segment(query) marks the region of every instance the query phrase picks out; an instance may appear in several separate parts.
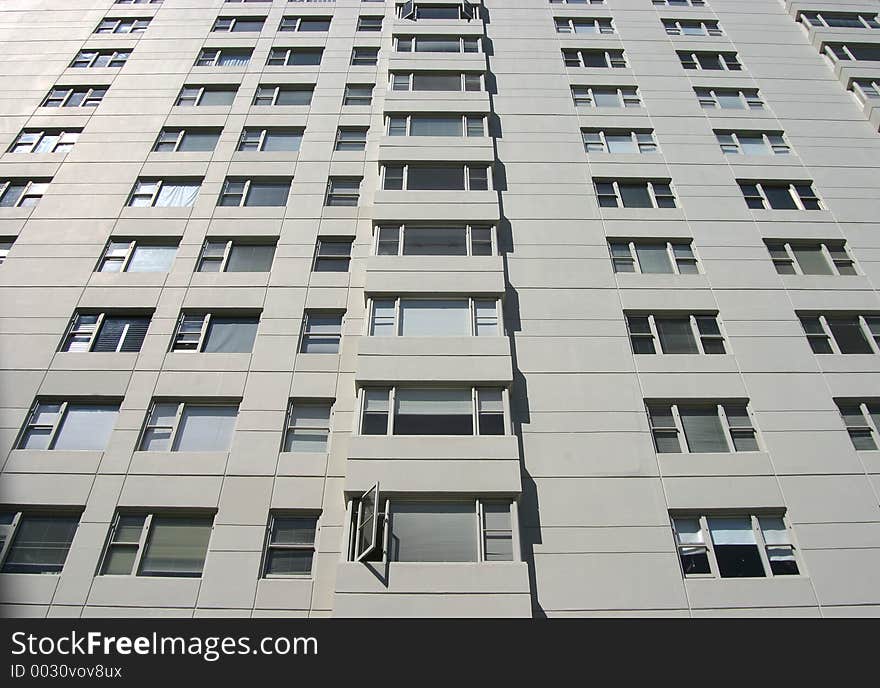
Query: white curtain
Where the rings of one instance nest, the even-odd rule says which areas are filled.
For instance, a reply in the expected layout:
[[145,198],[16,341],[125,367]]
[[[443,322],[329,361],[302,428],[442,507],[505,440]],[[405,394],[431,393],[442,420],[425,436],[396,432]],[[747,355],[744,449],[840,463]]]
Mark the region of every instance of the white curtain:
[[713,543],[717,545],[755,545],[756,543],[751,524],[751,520],[747,517],[739,518],[710,518],[708,521]]
[[198,183],[191,184],[164,184],[159,193],[156,203],[156,207],[191,207],[195,202],[200,186]]

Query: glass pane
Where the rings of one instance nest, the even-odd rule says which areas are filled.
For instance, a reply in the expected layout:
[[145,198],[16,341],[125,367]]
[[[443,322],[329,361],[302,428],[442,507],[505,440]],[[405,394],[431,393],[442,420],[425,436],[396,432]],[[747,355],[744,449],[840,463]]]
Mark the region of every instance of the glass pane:
[[212,517],[181,517],[155,516],[142,560],[140,574],[152,576],[200,576],[202,571],[212,527]]
[[473,415],[471,389],[398,389],[397,396],[397,407],[394,422],[394,434],[407,435],[473,435]]
[[290,187],[289,182],[270,183],[260,182],[250,184],[247,198],[244,205],[249,206],[276,207],[286,205]]
[[412,90],[417,91],[461,91],[462,87],[461,82],[461,75],[458,73],[451,74],[437,73],[414,73],[412,76]]
[[311,573],[314,552],[310,550],[290,549],[271,549],[267,552],[266,569],[266,575],[284,576],[289,575],[307,575]]
[[631,184],[624,183],[618,185],[621,198],[623,202],[623,207],[634,208],[651,208],[652,204],[651,197],[647,189],[647,185],[643,183]]
[[41,516],[25,514],[21,516],[19,524],[5,560],[2,571],[8,573],[56,573],[61,572],[79,521],[79,516]]
[[750,518],[746,517],[718,518],[708,518],[709,528],[712,536],[712,540],[715,545],[752,545],[756,544]]
[[415,136],[462,136],[462,121],[461,117],[455,116],[412,116],[410,124],[410,135]]
[[421,562],[444,561],[477,561],[477,526],[474,503],[436,502],[414,502],[392,501],[391,532],[389,557],[393,561],[412,561]]
[[451,300],[434,300],[402,299],[400,305],[401,336],[467,336],[471,334],[469,306],[467,299]]
[[404,233],[403,255],[467,255],[466,229],[464,227],[430,228],[408,227]]
[[275,245],[260,245],[234,244],[232,248],[226,269],[227,272],[268,272],[271,268],[275,251]]
[[667,252],[666,246],[662,244],[636,244],[635,247],[641,270],[642,273],[671,274],[674,272]]
[[830,329],[842,353],[846,354],[873,353],[869,343],[865,337],[857,318],[849,318],[845,319],[833,318],[827,320]]
[[464,190],[465,186],[464,177],[464,167],[460,165],[437,165],[433,166],[409,166],[408,173],[407,189],[412,190]]
[[176,439],[174,450],[179,451],[227,451],[230,445],[238,411],[237,406],[205,406],[187,405],[184,409]]
[[140,538],[145,520],[145,516],[141,515],[121,515],[118,520],[114,533],[113,540],[114,543],[137,543]]
[[682,544],[705,544],[702,530],[698,518],[678,518],[674,520],[676,533],[678,538],[678,542]]
[[638,152],[631,135],[627,133],[625,134],[606,134],[605,139],[609,153],[634,153]]
[[137,545],[131,546],[124,546],[114,545],[109,548],[107,552],[102,573],[108,575],[131,575],[138,549]]
[[277,131],[267,130],[263,146],[263,151],[285,151],[290,152],[299,150],[302,138],[302,134],[298,132],[293,132]]
[[769,517],[761,516],[759,521],[766,545],[789,545],[790,541],[787,529],[781,517]]
[[258,318],[249,317],[239,318],[219,318],[213,317],[210,322],[207,334],[207,340],[202,351],[206,353],[222,352],[227,353],[249,353],[253,350],[253,346],[257,331],[258,323]]
[[313,517],[275,517],[272,522],[272,527],[270,535],[270,544],[277,545],[281,544],[292,545],[313,545],[315,541],[317,519]]
[[659,336],[662,352],[668,354],[690,354],[699,352],[692,330],[689,318],[655,318],[655,324]]
[[137,246],[134,251],[127,268],[127,272],[168,272],[176,254],[177,246]]
[[284,451],[290,452],[307,453],[326,453],[327,447],[329,436],[329,430],[289,430],[286,436]]
[[219,132],[209,132],[187,131],[184,136],[178,150],[184,152],[196,152],[213,151],[220,136]]
[[695,407],[680,407],[679,412],[687,443],[690,452],[695,453],[705,452],[710,453],[730,451],[716,407],[703,408]]
[[820,246],[806,246],[792,245],[792,251],[803,273],[809,275],[829,275],[833,274],[832,270]]
[[201,106],[220,106],[231,105],[236,95],[236,91],[232,89],[205,89],[199,104]]
[[101,405],[69,404],[60,429],[55,439],[54,450],[86,450],[99,451],[105,449],[111,433],[115,425],[119,410],[119,405]]
[[738,134],[737,137],[743,153],[747,155],[767,155],[769,151],[761,134],[752,135],[748,134]]
[[780,186],[764,185],[763,188],[765,194],[772,209],[797,209],[797,206],[792,197],[790,190],[788,186]]

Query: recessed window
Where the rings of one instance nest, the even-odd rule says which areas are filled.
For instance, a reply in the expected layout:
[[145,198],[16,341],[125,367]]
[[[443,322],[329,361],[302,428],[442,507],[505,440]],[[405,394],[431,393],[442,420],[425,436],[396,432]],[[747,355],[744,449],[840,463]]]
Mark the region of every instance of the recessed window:
[[351,52],[350,63],[353,66],[369,66],[376,65],[378,60],[379,48],[373,47],[354,47]]
[[12,247],[15,240],[9,240],[0,238],[0,266],[5,262]]
[[437,136],[470,137],[485,136],[485,115],[450,115],[414,114],[412,115],[390,115],[386,117],[387,123],[386,133],[390,136]]
[[314,84],[290,85],[261,85],[257,88],[252,105],[269,106],[297,106],[310,105],[314,91]]
[[872,101],[880,98],[880,79],[876,80],[866,79],[855,79],[851,81],[849,88],[859,97],[862,102]]
[[238,151],[267,152],[299,152],[303,136],[303,129],[269,128],[247,128],[243,129],[238,146]]
[[694,52],[682,51],[676,51],[682,66],[686,69],[691,70],[714,71],[738,71],[742,70],[742,66],[734,52],[720,52],[698,51]]
[[139,447],[139,451],[172,451],[225,452],[229,450],[238,413],[238,404],[212,404],[157,401],[153,403],[147,416]]
[[829,43],[824,45],[824,52],[834,61],[866,61],[875,62],[880,61],[880,46],[872,43]]
[[878,449],[877,433],[880,432],[880,403],[876,400],[838,399],[836,403],[854,448],[860,451],[872,451]]
[[73,400],[38,400],[30,411],[17,445],[17,449],[57,450],[62,451],[100,451],[105,450],[119,413],[119,402],[110,402]]
[[658,147],[652,130],[596,129],[581,129],[585,151],[589,153],[601,152],[615,154],[633,154],[658,152]]
[[215,85],[193,86],[188,85],[183,87],[174,105],[183,107],[194,106],[227,106],[232,105],[238,89],[237,85]]
[[363,15],[358,17],[357,29],[356,30],[360,32],[382,32],[383,16],[377,16]]
[[26,129],[21,132],[8,150],[11,153],[29,153],[33,154],[46,153],[65,153],[72,149],[78,139],[82,129]]
[[726,354],[724,338],[720,330],[717,315],[708,313],[683,314],[679,313],[658,313],[656,314],[626,314],[626,322],[633,353],[638,354]]
[[361,151],[365,150],[368,131],[368,127],[338,127],[334,147],[334,151]]
[[557,33],[592,34],[614,34],[615,32],[612,19],[604,17],[596,18],[562,18],[556,17],[554,21]]
[[286,16],[282,18],[278,31],[323,32],[329,31],[331,23],[331,17],[306,17]]
[[471,20],[479,17],[479,6],[468,2],[462,2],[456,5],[445,5],[425,3],[406,2],[396,4],[396,14],[398,18],[415,21],[422,20]]
[[384,190],[420,190],[485,191],[491,188],[490,177],[490,166],[481,163],[471,164],[458,164],[436,163],[434,164],[389,164],[383,165],[382,181]]
[[575,85],[570,88],[575,107],[637,108],[643,106],[636,86],[583,86]]
[[233,240],[208,240],[204,244],[197,268],[197,272],[270,272],[275,252],[275,243],[255,243]]
[[699,267],[690,240],[661,241],[640,239],[631,241],[621,240],[609,240],[609,248],[615,273],[672,274],[699,274]]
[[136,315],[120,313],[77,313],[72,320],[61,346],[62,352],[139,352],[145,338],[151,319],[150,315]]
[[344,92],[343,102],[343,106],[370,106],[372,102],[372,95],[375,84],[346,84]]
[[342,325],[345,312],[312,311],[306,311],[303,324],[303,331],[299,351],[303,353],[335,354],[339,353],[342,333]]
[[799,574],[797,560],[789,531],[781,515],[724,515],[677,515],[672,518],[675,540],[684,577],[732,578],[756,578]]
[[799,12],[797,19],[808,26],[820,28],[824,27],[831,28],[879,29],[880,28],[876,13],[853,13],[826,11],[819,12]]
[[160,577],[179,577],[196,578],[201,577],[213,525],[213,515],[189,515],[163,512],[147,513],[119,512],[115,517],[109,536],[100,570],[101,575],[130,575]]
[[179,128],[164,128],[160,133],[154,146],[153,150],[159,152],[210,152],[214,150],[220,136],[221,128],[191,128],[187,129]]
[[266,540],[263,569],[263,576],[267,578],[284,577],[301,577],[311,575],[315,550],[315,542],[317,530],[318,516],[272,513],[270,519]]
[[434,337],[499,336],[503,334],[500,324],[500,303],[498,299],[462,298],[405,298],[373,298],[370,302],[370,312],[369,335],[374,336]]
[[96,107],[100,104],[107,92],[108,87],[104,86],[98,87],[89,87],[83,86],[67,87],[54,87],[49,93],[41,104],[41,107],[55,108],[60,107]]
[[252,49],[234,48],[203,48],[196,60],[195,66],[224,67],[241,67],[245,66],[249,63],[252,53]]
[[220,313],[183,313],[179,318],[171,349],[173,351],[185,351],[211,353],[248,353],[252,352],[259,322],[259,315],[227,315]]
[[35,206],[45,193],[51,180],[47,179],[0,179],[0,208],[26,208]]
[[330,422],[333,400],[296,399],[290,402],[288,409],[283,448],[284,452],[326,453],[328,449],[328,444],[330,432]]
[[604,5],[606,0],[549,0],[549,4],[557,4],[580,5]]
[[313,272],[340,272],[347,273],[350,267],[351,253],[353,240],[349,238],[335,238],[323,237],[318,239],[313,266]]
[[594,185],[600,207],[607,208],[676,208],[676,201],[668,180],[653,180],[645,181],[624,179],[620,180],[594,179]]
[[566,48],[561,50],[565,66],[570,67],[613,68],[624,68],[628,66],[625,57],[624,51],[613,49],[609,50],[597,49],[572,49]]
[[714,133],[722,151],[726,154],[761,155],[786,155],[792,152],[782,132],[741,131],[714,130]]
[[[115,0],[115,4],[127,5],[142,4],[161,4],[164,0]],[[237,0],[225,0],[228,2],[232,2]]]
[[496,254],[494,226],[488,225],[457,225],[383,224],[376,227],[374,249],[375,255],[466,256],[490,256]]
[[702,108],[707,109],[743,109],[764,110],[764,104],[757,89],[706,88],[702,87],[695,87],[694,91]]
[[148,179],[138,179],[126,205],[133,207],[192,207],[197,199],[201,184],[200,180]]
[[217,202],[217,206],[234,207],[282,207],[286,205],[290,190],[290,180],[281,180],[254,178],[227,178]]
[[778,274],[789,275],[799,274],[808,275],[857,275],[854,262],[847,252],[844,241],[780,241],[764,240]]
[[128,49],[104,49],[100,50],[81,50],[73,60],[69,66],[72,68],[101,68],[105,67],[116,68],[124,66],[131,55],[132,51]]
[[505,419],[506,393],[502,388],[482,387],[436,388],[431,387],[364,388],[361,393],[361,435],[503,435],[508,433]]
[[168,272],[176,255],[178,245],[169,243],[152,243],[134,240],[136,241],[110,241],[97,268],[97,272]]
[[324,48],[272,48],[269,53],[266,64],[269,66],[315,66],[320,65]]
[[215,22],[212,28],[212,32],[261,32],[265,21],[265,17],[218,17]]
[[80,520],[80,515],[34,511],[22,511],[6,510],[0,512],[0,572],[7,574],[59,574],[63,568]]
[[433,71],[431,72],[411,72],[407,73],[395,72],[391,73],[391,88],[395,91],[483,91],[483,74],[479,72],[445,72]]
[[705,6],[704,0],[652,0],[652,4],[659,6],[681,7],[686,6],[698,7]]
[[358,205],[359,201],[360,186],[362,181],[362,177],[329,177],[328,182],[324,205],[330,207],[338,206],[343,207],[354,207]]
[[667,34],[671,35],[694,36],[721,36],[723,33],[719,25],[718,21],[712,20],[660,19]]
[[432,35],[418,35],[416,36],[396,36],[394,39],[395,51],[400,52],[453,53],[476,53],[481,52],[481,39],[477,36],[454,36],[448,37]]
[[812,350],[816,354],[871,354],[880,353],[880,315],[874,314],[857,315],[853,314],[798,314],[799,318]]
[[134,33],[139,33],[145,31],[149,25],[151,20],[150,18],[105,18],[99,23],[94,32],[99,34],[104,33],[115,33],[119,34]]
[[720,403],[688,402],[679,403],[647,402],[648,417],[657,453],[717,453],[758,451],[759,447],[756,432],[751,421],[746,402],[728,402]]
[[812,182],[754,181],[737,180],[748,207],[752,209],[821,210],[821,205],[812,188]]

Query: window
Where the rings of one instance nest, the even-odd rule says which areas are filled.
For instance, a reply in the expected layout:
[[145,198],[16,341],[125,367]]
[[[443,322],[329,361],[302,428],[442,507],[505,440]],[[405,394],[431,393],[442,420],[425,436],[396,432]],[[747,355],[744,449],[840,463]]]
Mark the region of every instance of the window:
[[760,97],[757,89],[706,88],[695,87],[694,90],[702,109],[743,109],[764,110],[764,104]]
[[217,206],[248,207],[282,207],[286,205],[290,189],[291,180],[277,180],[261,178],[227,178],[217,202]]
[[213,516],[164,513],[143,513],[121,512],[116,515],[109,536],[100,570],[101,575],[131,575],[161,577],[184,577],[197,578],[201,576],[213,525]]
[[383,16],[369,16],[363,15],[358,17],[357,31],[362,32],[382,32]]
[[384,224],[376,227],[374,235],[374,247],[375,255],[466,256],[487,256],[496,255],[494,226],[486,225],[452,225]]
[[612,180],[594,179],[594,185],[600,207],[609,208],[613,207],[636,208],[676,208],[675,198],[672,192],[669,180],[653,180],[649,181],[627,180]]
[[720,330],[716,314],[701,313],[691,314],[662,313],[658,314],[626,314],[626,322],[633,353],[638,354],[658,354],[656,342],[659,342],[660,351],[664,354],[722,354],[726,353],[723,335]]
[[[471,388],[400,387],[396,388],[363,388],[361,395],[361,435],[507,435],[505,416],[506,392],[500,388],[481,387]],[[393,408],[393,416],[388,412]]]
[[171,351],[186,351],[210,353],[251,353],[259,322],[259,315],[226,315],[214,313],[181,313],[171,347]]
[[269,128],[265,129],[257,128],[245,128],[239,140],[238,151],[267,152],[299,152],[303,136],[303,129]]
[[95,29],[94,33],[139,33],[145,31],[149,25],[151,20],[150,18],[104,18]]
[[799,12],[798,20],[809,27],[847,28],[870,29],[880,29],[880,22],[878,22],[876,13],[849,13],[820,11],[822,12]]
[[481,53],[481,39],[477,36],[452,36],[448,37],[433,35],[417,35],[415,36],[395,36],[394,40],[395,50],[399,52],[455,53]]
[[396,16],[401,19],[418,20],[447,19],[465,19],[469,21],[479,17],[479,5],[465,2],[455,5],[442,5],[426,3],[416,3],[411,1],[396,4]]
[[354,47],[352,50],[350,60],[350,64],[354,66],[367,66],[376,65],[378,60],[379,48],[373,47]]
[[625,68],[627,65],[623,50],[581,49],[562,49],[562,53],[565,65],[571,67]]
[[[702,402],[675,403],[647,402],[649,421],[657,453],[717,453],[759,451],[756,432],[752,424],[746,402],[726,402],[721,404]],[[680,443],[683,436],[686,443]]]
[[655,240],[619,240],[613,239],[608,241],[614,273],[671,274],[699,274],[698,262],[694,254],[690,240],[659,241]]
[[178,246],[174,243],[155,244],[139,241],[128,241],[110,240],[97,269],[98,272],[168,272],[175,257]]
[[612,18],[562,18],[556,17],[554,20],[557,33],[608,34],[615,34]]
[[266,540],[263,568],[263,576],[267,578],[311,575],[313,559],[315,552],[315,542],[318,517],[314,516],[273,513],[270,518]]
[[100,103],[106,94],[108,87],[93,87],[81,86],[71,87],[64,86],[53,88],[42,102],[41,107],[97,107]]
[[299,352],[304,353],[337,354],[340,348],[344,312],[306,311],[303,324],[303,332]]
[[606,0],[549,0],[549,4],[559,4],[582,5],[604,5]]
[[265,17],[218,17],[215,22],[212,28],[212,32],[261,32],[265,21]]
[[450,136],[459,137],[466,136],[470,137],[485,136],[485,115],[449,115],[416,114],[412,115],[390,115],[386,117],[387,123],[387,136]]
[[580,86],[576,85],[571,87],[572,97],[576,107],[640,108],[642,103],[636,86]]
[[192,207],[198,195],[201,181],[195,180],[146,179],[138,179],[127,203],[131,207]]
[[880,45],[869,43],[830,43],[824,45],[824,53],[834,61],[880,61]]
[[801,274],[806,275],[857,275],[854,262],[845,249],[845,241],[781,241],[765,240],[766,244],[777,273],[785,275]]
[[326,453],[328,449],[328,443],[330,431],[330,421],[333,402],[329,400],[292,400],[288,408],[285,434],[283,448],[284,452],[301,452]]
[[151,320],[150,315],[141,315],[106,313],[77,313],[73,318],[61,346],[62,352],[139,352]]
[[344,92],[343,102],[343,106],[370,106],[372,102],[372,95],[374,84],[346,84]]
[[176,106],[225,106],[232,105],[238,88],[237,85],[215,85],[193,86],[186,85],[182,88],[175,103]]
[[782,515],[690,515],[674,516],[672,520],[676,544],[684,576],[689,577],[730,578],[783,576],[799,574],[796,555],[789,532]]
[[700,51],[696,52],[676,51],[682,65],[685,69],[694,70],[713,70],[736,71],[742,70],[742,66],[737,59],[736,53],[730,52],[714,52]]
[[863,401],[857,400],[842,399],[836,401],[840,413],[854,448],[860,451],[870,451],[877,450],[878,446],[876,433],[880,431],[880,403],[874,400]]
[[238,413],[238,404],[202,404],[196,403],[156,401],[152,405],[146,420],[139,447],[139,451],[173,451],[224,452],[229,450]]
[[160,133],[154,146],[153,150],[159,152],[210,152],[214,150],[222,130],[218,128],[192,128],[188,129],[176,128],[164,128]]
[[749,208],[754,209],[765,209],[818,210],[822,209],[820,203],[813,190],[810,182],[754,181],[737,180]]
[[[115,0],[115,4],[161,4],[164,0]],[[234,1],[232,0],[226,0],[229,1]]]
[[6,260],[14,242],[13,240],[8,240],[0,239],[0,265],[2,265]]
[[283,16],[278,31],[323,32],[329,31],[332,17],[305,17]]
[[854,79],[850,84],[849,88],[857,95],[863,103],[869,100],[880,99],[880,80],[860,79]]
[[261,85],[257,88],[252,105],[270,106],[301,105],[310,105],[314,91],[314,85],[310,84],[296,85]]
[[82,129],[70,129],[66,130],[60,129],[23,129],[7,151],[11,153],[67,153],[77,141]]
[[676,7],[693,6],[693,7],[702,6],[706,4],[703,0],[652,0],[653,5],[660,5]]
[[434,72],[391,73],[391,88],[395,91],[483,91],[483,74],[479,72],[448,72],[432,71]]
[[719,25],[718,21],[711,20],[660,19],[667,34],[672,35],[695,36],[721,36],[723,33]]
[[786,141],[782,132],[738,131],[715,130],[714,133],[722,151],[726,154],[761,155],[786,155],[790,153],[790,147]]
[[110,67],[114,68],[123,66],[132,53],[131,49],[123,49],[119,50],[111,49],[104,49],[100,50],[81,50],[74,59],[69,66],[72,68],[95,68]]
[[362,177],[329,177],[328,182],[324,205],[329,207],[340,206],[344,206],[353,207],[358,205],[360,188]]
[[17,444],[17,449],[57,450],[62,451],[104,451],[119,414],[119,403],[86,401],[75,400],[40,400],[35,403],[30,412]]
[[368,128],[366,127],[338,127],[334,147],[334,151],[365,151]]
[[313,66],[320,65],[324,48],[271,48],[266,64],[270,66]]
[[234,240],[208,240],[204,244],[197,268],[197,272],[266,272],[270,271],[275,251],[275,243],[252,243]]
[[56,513],[42,513],[38,511],[23,511],[5,510],[0,512],[0,573],[56,574],[61,572],[64,565],[80,520],[80,515]]
[[383,190],[443,190],[464,191],[487,190],[491,189],[490,174],[490,166],[482,163],[470,164],[455,164],[439,163],[435,164],[383,164]]
[[581,129],[585,149],[587,153],[598,152],[628,154],[651,153],[658,152],[658,147],[652,130],[634,130],[612,129],[603,130],[595,129]]
[[423,298],[404,297],[400,298],[371,298],[369,334],[373,336],[438,337],[450,336],[499,336],[503,334],[500,327],[500,302],[494,298]]
[[798,314],[799,318],[812,350],[816,354],[871,354],[880,353],[880,315],[872,314],[862,315],[832,314]]
[[317,272],[349,272],[352,246],[352,238],[328,238],[318,238],[312,271]]
[[252,53],[252,49],[234,48],[202,48],[194,66],[205,66],[214,67],[218,66],[231,67],[242,67],[248,65]]
[[0,208],[24,208],[36,206],[49,186],[51,179],[10,179],[4,180],[0,178]]

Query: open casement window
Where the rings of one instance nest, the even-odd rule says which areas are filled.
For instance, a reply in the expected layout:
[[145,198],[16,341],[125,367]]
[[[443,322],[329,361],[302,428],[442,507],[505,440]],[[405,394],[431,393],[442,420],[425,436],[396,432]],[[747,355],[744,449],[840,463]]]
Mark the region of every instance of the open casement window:
[[266,540],[263,568],[263,578],[287,577],[306,577],[311,575],[316,541],[318,516],[271,513]]
[[77,514],[7,510],[0,512],[0,574],[56,574],[61,573],[81,518]]
[[757,578],[800,574],[797,559],[789,531],[782,516],[775,514],[743,515],[682,515],[672,517],[673,531],[684,577],[725,578]]
[[609,249],[615,273],[670,274],[699,274],[698,262],[694,254],[690,240],[657,241],[649,240],[609,240]]
[[97,269],[98,272],[168,272],[175,257],[178,248],[177,244],[154,244],[137,241],[111,241],[108,245]]
[[349,238],[337,238],[325,237],[318,239],[316,247],[312,270],[316,272],[349,272],[353,240]]
[[119,412],[119,403],[97,402],[74,400],[39,400],[34,405],[29,414],[16,446],[21,449],[72,451],[101,451],[105,449],[116,423]]
[[757,436],[745,402],[726,402],[721,404],[703,403],[690,403],[674,404],[658,402],[647,402],[649,422],[657,453],[717,453],[759,451]]
[[857,451],[873,451],[878,449],[877,433],[880,432],[880,401],[874,400],[861,401],[857,400],[841,399],[836,402],[853,446]]
[[600,208],[676,208],[676,200],[671,189],[670,180],[644,180],[625,179],[615,180],[594,178],[593,182]]
[[414,224],[402,225],[383,224],[376,227],[374,235],[374,255],[464,256],[486,256],[497,255],[497,243],[495,237],[495,228],[490,225],[457,225],[439,226]]
[[238,413],[238,404],[208,404],[177,402],[154,402],[149,411],[139,446],[139,451],[189,451],[224,452],[229,450]]
[[147,315],[132,315],[108,313],[76,313],[65,336],[61,349],[65,352],[137,352],[141,349],[151,318]]
[[191,86],[187,85],[182,88],[175,103],[176,106],[227,106],[232,105],[238,90],[238,85],[217,85]]
[[221,129],[199,128],[184,129],[180,128],[164,128],[160,133],[152,151],[159,152],[213,152],[221,134]]
[[307,311],[304,319],[299,353],[338,354],[340,349],[344,312]]
[[116,50],[106,49],[104,50],[81,50],[69,65],[72,68],[104,68],[102,67],[116,68],[124,66],[130,56],[132,51],[127,49],[123,50]]
[[363,388],[360,397],[360,435],[423,435],[428,436],[447,435],[507,435],[507,394],[505,389],[493,387],[422,387],[408,387],[386,388]]
[[145,179],[138,179],[132,191],[127,204],[130,207],[192,207],[197,199],[202,180]]
[[201,576],[213,525],[213,516],[176,514],[170,513],[118,513],[112,526],[100,568],[100,575],[130,575],[160,577],[183,577],[192,578]]
[[413,35],[408,36],[395,36],[394,44],[396,52],[456,53],[481,53],[481,39],[477,36],[454,36],[448,37],[432,35]]
[[880,354],[880,315],[874,314],[862,315],[832,314],[798,314],[812,351],[816,354]]
[[791,150],[782,132],[740,131],[733,131],[715,130],[716,138],[722,151],[726,154],[759,155],[789,155]]
[[275,243],[269,244],[246,243],[233,240],[225,241],[208,240],[204,244],[197,268],[197,272],[270,272],[276,248]]
[[765,240],[771,259],[778,274],[787,275],[858,275],[853,260],[846,251],[845,241],[779,241]]
[[[252,104],[256,106],[306,106],[311,104],[315,86],[311,84],[271,85],[261,85],[257,87]],[[295,130],[301,133],[303,130]],[[241,151],[247,148],[240,148]]]
[[626,68],[628,65],[623,50],[584,49],[562,48],[562,56],[566,67],[607,68]]
[[248,353],[252,352],[260,316],[226,316],[213,313],[185,313],[180,316],[171,351],[186,351],[210,353]]
[[726,354],[724,339],[719,327],[717,314],[688,314],[661,313],[657,314],[625,314],[633,354]]
[[572,97],[576,107],[638,108],[642,106],[641,98],[637,86],[598,86],[574,85],[571,88]]
[[445,114],[439,115],[419,114],[417,115],[390,115],[386,117],[386,132],[388,136],[427,136],[460,137],[480,137],[485,136],[485,115],[463,115]]
[[496,299],[462,298],[420,298],[405,297],[393,299],[377,298],[370,301],[371,320],[369,326],[369,335],[376,336],[442,337],[447,336],[500,336],[502,332],[499,327],[500,302]]
[[22,130],[7,152],[12,153],[27,153],[31,154],[50,153],[65,153],[72,149],[82,130],[78,129],[63,130],[59,129],[47,129],[43,130],[28,129]]
[[750,181],[737,180],[747,205],[751,209],[794,210],[821,210],[822,206],[812,187],[812,182]]
[[757,89],[740,89],[695,87],[694,91],[699,103],[703,109],[743,109],[764,110],[764,104]]
[[[379,509],[379,484],[378,482],[363,494],[357,502],[357,508],[355,515],[353,542],[353,560],[358,562],[366,560],[378,550],[382,551],[386,548],[378,541],[381,536],[384,540],[387,510],[380,514]],[[379,526],[380,519],[383,526],[380,533]]]
[[382,190],[435,191],[484,191],[492,189],[491,166],[483,163],[436,163],[432,164],[386,164],[382,166]]
[[288,452],[311,453],[327,453],[328,447],[333,400],[304,399],[291,401],[288,408],[283,451]]
[[37,205],[47,189],[51,180],[23,179],[0,180],[0,208],[28,208]]

